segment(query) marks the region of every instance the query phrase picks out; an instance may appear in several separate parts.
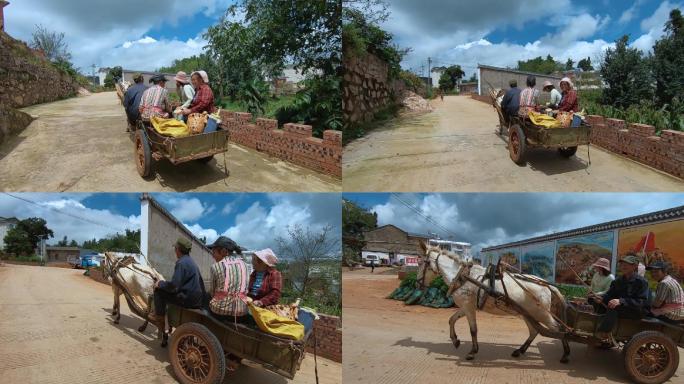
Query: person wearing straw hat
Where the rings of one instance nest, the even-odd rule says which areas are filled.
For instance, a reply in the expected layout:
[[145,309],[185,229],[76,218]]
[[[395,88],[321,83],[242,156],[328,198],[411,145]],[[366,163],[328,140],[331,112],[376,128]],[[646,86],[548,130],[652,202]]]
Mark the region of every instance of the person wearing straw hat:
[[[174,78],[176,82],[176,92],[182,104],[178,107],[182,110],[184,108],[189,108],[195,95],[195,91],[186,73],[182,71],[179,71]],[[177,117],[182,116],[180,113]]]
[[639,319],[644,317],[648,312],[649,303],[648,305],[649,289],[648,282],[642,277],[638,275],[637,270],[639,262],[639,258],[633,255],[628,255],[619,260],[619,267],[621,275],[611,283],[609,290],[604,295],[593,298],[600,306],[598,311],[605,314],[599,323],[597,335],[607,341],[608,341],[615,326],[618,318],[624,318]]
[[278,304],[281,296],[282,286],[282,278],[281,274],[275,267],[278,261],[277,257],[271,249],[267,248],[259,251],[254,252],[253,261],[254,270],[250,277],[249,289],[248,296],[254,300],[253,305],[260,307],[264,307]]
[[173,248],[177,259],[175,264],[173,278],[169,281],[157,281],[155,284],[153,300],[155,313],[149,315],[149,320],[163,329],[165,324],[166,304],[171,303],[188,308],[201,308],[204,295],[204,283],[197,265],[189,254],[193,244],[187,239],[180,236],[173,245]]
[[561,93],[557,90],[551,82],[547,80],[544,84],[543,91],[550,93],[550,99],[548,103],[548,107],[552,109],[557,109],[561,101],[562,97]]
[[600,304],[594,299],[601,297],[610,289],[611,284],[615,279],[614,275],[612,275],[610,269],[611,269],[609,260],[605,258],[599,258],[592,266],[594,273],[591,281],[590,290],[588,293],[588,303],[593,305],[595,311],[599,311]]
[[124,96],[123,105],[125,109],[129,124],[127,128],[127,132],[130,132],[132,126],[134,127],[137,121],[140,117],[140,113],[139,108],[143,94],[148,87],[144,84],[144,76],[140,73],[135,73],[133,76],[134,85],[128,88]]
[[573,84],[569,77],[565,77],[560,81],[560,86],[562,93],[562,99],[560,103],[558,108],[559,112],[579,112],[578,99],[577,92],[573,88]]
[[165,76],[161,74],[159,74],[152,77],[150,80],[154,85],[146,90],[143,94],[141,99],[141,103],[139,108],[141,117],[144,121],[148,121],[153,117],[168,118],[171,111],[169,99],[169,92],[165,87],[167,80]]
[[652,278],[658,282],[655,295],[651,304],[651,314],[663,321],[670,323],[679,323],[684,322],[684,291],[678,281],[668,274],[669,266],[662,261],[656,261],[648,266],[647,269],[650,273]]

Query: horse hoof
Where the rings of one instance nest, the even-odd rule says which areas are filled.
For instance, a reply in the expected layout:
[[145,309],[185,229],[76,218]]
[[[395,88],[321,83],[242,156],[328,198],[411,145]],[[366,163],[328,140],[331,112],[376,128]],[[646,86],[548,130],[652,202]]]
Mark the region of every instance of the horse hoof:
[[146,328],[146,326],[140,326],[138,329],[139,332],[144,332]]
[[466,356],[466,360],[472,360],[474,359],[474,355],[473,354],[469,354],[467,355]]
[[458,349],[459,348],[461,343],[460,340],[457,340],[453,341],[453,344],[456,349]]
[[522,353],[518,350],[516,350],[512,353],[512,357],[517,357],[521,356]]
[[162,348],[166,348],[168,344],[168,343],[165,339],[163,342],[162,340],[161,346]]
[[119,320],[114,320],[114,322],[113,320],[114,324],[119,324]]
[[566,364],[569,362],[569,358],[565,357],[563,357],[560,361],[561,363]]

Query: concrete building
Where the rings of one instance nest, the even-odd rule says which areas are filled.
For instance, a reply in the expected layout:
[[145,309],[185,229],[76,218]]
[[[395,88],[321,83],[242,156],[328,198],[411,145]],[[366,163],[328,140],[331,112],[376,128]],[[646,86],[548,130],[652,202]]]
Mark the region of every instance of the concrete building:
[[80,247],[68,247],[50,246],[46,246],[46,262],[67,262],[74,259],[80,256]]
[[478,82],[461,82],[459,86],[459,93],[464,94],[478,93]]
[[0,31],[4,31],[5,30],[4,15],[4,7],[8,6],[10,4],[9,2],[4,0],[0,0]]
[[0,251],[3,251],[5,246],[4,239],[8,231],[12,228],[18,224],[19,220],[15,217],[9,218],[0,217]]
[[364,263],[368,262],[372,259],[378,265],[391,265],[397,263],[405,263],[407,257],[416,257],[420,256],[419,249],[419,242],[423,241],[427,243],[430,237],[427,235],[411,233],[405,231],[393,225],[389,224],[364,233],[366,244],[362,251],[362,259]]
[[551,234],[481,249],[480,256],[483,266],[503,260],[514,269],[520,269],[525,273],[530,273],[559,284],[579,285],[583,283],[577,278],[590,279],[592,273],[591,266],[600,256],[611,261],[612,270],[615,274],[618,260],[628,254],[634,254],[641,259],[643,264],[647,265],[655,261],[663,261],[671,266],[671,274],[681,282],[684,278],[684,249],[682,245],[684,237],[684,206],[664,210]]
[[490,66],[481,64],[478,64],[478,81],[477,94],[488,96],[490,89],[509,89],[509,81],[515,79],[519,88],[524,89],[526,86],[526,80],[529,75],[536,75],[536,87],[540,92],[540,102],[547,102],[549,94],[542,92],[543,85],[546,80],[551,81],[558,90],[559,84],[562,77],[560,76],[540,74]]

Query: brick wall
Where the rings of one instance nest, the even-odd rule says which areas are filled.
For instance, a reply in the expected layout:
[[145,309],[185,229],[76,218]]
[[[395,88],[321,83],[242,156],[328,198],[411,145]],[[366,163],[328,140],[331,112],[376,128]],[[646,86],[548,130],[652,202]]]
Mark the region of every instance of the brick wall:
[[592,126],[591,143],[657,169],[684,179],[684,132],[669,130],[662,131],[660,136],[655,136],[655,128],[649,125],[628,123],[623,120],[607,118],[602,116],[591,115],[586,118]]
[[490,96],[488,95],[484,95],[472,94],[471,97],[472,99],[490,104],[492,103],[492,100]]
[[[314,323],[316,335],[316,339],[317,355],[338,362],[342,362],[342,338],[341,319],[335,316],[319,315],[320,319]],[[307,353],[313,353],[313,339],[312,337],[307,348]]]
[[277,120],[258,118],[255,124],[252,123],[252,115],[248,113],[221,111],[222,127],[230,132],[230,139],[234,142],[298,165],[337,177],[341,177],[342,173],[341,165],[342,151],[342,132],[333,130],[324,131],[323,139],[312,137],[312,126],[288,123],[284,125],[283,129],[278,129]]

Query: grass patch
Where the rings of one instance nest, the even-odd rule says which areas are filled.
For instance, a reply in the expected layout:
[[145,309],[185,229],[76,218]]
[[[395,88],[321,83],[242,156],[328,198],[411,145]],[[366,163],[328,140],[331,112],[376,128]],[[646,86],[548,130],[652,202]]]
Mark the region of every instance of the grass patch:
[[343,130],[343,145],[345,145],[354,139],[362,137],[369,132],[381,125],[397,117],[401,108],[399,104],[391,104],[375,113],[375,114],[372,120],[368,122],[350,125]]
[[[288,95],[277,98],[268,97],[266,104],[263,106],[265,111],[263,116],[256,116],[274,119],[277,110],[285,106],[290,105],[294,102],[295,95]],[[228,98],[218,101],[216,106],[225,110],[233,112],[245,112],[247,109],[245,105],[238,101],[232,101]]]

